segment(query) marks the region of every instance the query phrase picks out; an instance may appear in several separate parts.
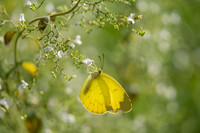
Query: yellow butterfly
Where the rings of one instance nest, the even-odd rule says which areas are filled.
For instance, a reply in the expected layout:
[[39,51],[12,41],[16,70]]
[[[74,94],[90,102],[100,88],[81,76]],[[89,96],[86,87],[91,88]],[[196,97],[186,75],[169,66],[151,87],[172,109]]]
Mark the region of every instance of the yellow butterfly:
[[97,114],[103,114],[107,112],[113,113],[117,113],[119,109],[120,110],[123,110],[121,111],[127,112],[131,111],[132,108],[131,101],[129,98],[129,97],[126,92],[118,82],[110,76],[104,73],[103,74],[101,70],[97,71],[99,72],[95,72],[88,76],[81,89],[80,94],[80,99],[86,109],[90,112]]

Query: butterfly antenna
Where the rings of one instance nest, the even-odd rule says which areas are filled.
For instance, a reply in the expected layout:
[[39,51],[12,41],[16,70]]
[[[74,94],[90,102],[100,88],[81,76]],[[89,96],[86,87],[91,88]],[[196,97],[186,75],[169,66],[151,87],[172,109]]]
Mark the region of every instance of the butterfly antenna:
[[103,59],[102,66],[102,71],[104,67],[104,52],[102,55]]
[[101,68],[102,70],[102,61],[100,56],[98,56],[99,60],[100,60]]

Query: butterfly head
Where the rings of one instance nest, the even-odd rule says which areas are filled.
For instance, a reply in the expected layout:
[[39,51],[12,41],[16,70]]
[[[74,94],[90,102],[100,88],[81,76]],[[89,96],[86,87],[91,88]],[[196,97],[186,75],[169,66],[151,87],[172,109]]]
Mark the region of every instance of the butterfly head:
[[96,77],[103,72],[101,71],[103,70],[99,69],[98,70],[94,72],[91,74],[92,78],[96,78]]

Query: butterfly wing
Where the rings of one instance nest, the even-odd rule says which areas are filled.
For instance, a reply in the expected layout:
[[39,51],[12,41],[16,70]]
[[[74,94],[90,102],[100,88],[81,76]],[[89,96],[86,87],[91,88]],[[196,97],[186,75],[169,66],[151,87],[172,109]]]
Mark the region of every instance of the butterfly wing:
[[93,113],[100,114],[102,114],[108,111],[112,113],[117,113],[119,109],[125,112],[129,112],[132,108],[131,102],[127,94],[120,84],[110,76],[104,73],[101,73],[96,76],[95,77],[90,75],[86,80],[83,85],[80,92],[80,99],[83,104],[87,110]]
[[[118,82],[110,76],[104,73],[101,73],[99,76],[99,78],[105,82],[104,84],[100,84],[100,88],[102,89],[105,88],[103,89],[108,89],[109,91],[110,96],[108,97],[111,98],[106,100],[110,102],[110,104],[107,104],[106,107],[107,111],[111,112],[112,113],[117,113],[119,109],[120,110],[121,110],[125,112],[129,112],[132,108],[131,102],[129,97],[128,96],[126,92]],[[105,86],[106,83],[106,88]]]
[[86,109],[91,112],[97,114],[102,114],[106,112],[105,99],[103,95],[99,85],[98,80],[99,75],[96,77],[95,78],[90,75],[86,80],[83,85],[80,92],[80,99]]

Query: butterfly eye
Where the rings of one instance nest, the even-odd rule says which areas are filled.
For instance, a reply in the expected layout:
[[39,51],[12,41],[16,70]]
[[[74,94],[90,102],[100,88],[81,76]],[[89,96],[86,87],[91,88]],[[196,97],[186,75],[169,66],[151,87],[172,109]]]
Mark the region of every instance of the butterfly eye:
[[99,71],[99,74],[103,73],[102,72],[101,68]]

